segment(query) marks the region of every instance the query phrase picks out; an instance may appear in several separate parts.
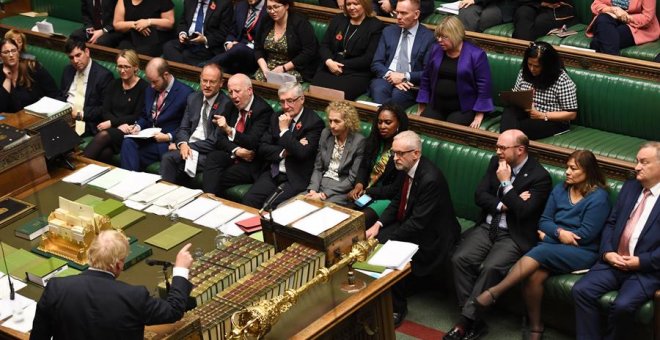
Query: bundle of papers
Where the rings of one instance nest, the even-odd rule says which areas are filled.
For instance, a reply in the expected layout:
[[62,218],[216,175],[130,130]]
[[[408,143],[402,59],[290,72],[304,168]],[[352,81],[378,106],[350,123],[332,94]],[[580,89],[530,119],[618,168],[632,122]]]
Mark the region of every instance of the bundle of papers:
[[195,224],[201,225],[209,228],[216,229],[220,228],[222,225],[226,224],[240,215],[244,213],[244,209],[236,208],[221,204],[206,214],[194,221]]
[[294,201],[278,208],[272,212],[273,216],[273,221],[281,225],[287,225],[302,218],[303,217],[319,209],[319,208],[313,205],[301,200],[294,200]]
[[172,191],[178,188],[178,186],[159,182],[151,185],[138,193],[134,194],[124,201],[124,204],[129,207],[138,210],[143,210],[148,206],[154,201],[162,196],[167,194]]
[[203,197],[199,197],[186,205],[178,209],[176,213],[179,217],[193,221],[198,219],[208,213],[215,208],[221,205],[221,202],[209,198]]
[[460,6],[460,1],[455,1],[457,2],[443,3],[438,7],[436,8],[436,12],[445,13],[456,15],[458,15]]
[[402,269],[412,258],[419,248],[419,246],[413,243],[399,241],[389,240],[368,260],[367,264],[395,269]]
[[62,181],[69,183],[75,184],[84,185],[88,183],[102,175],[111,169],[108,167],[101,166],[94,164],[90,164],[86,166],[70,175],[63,178]]
[[121,168],[114,168],[88,183],[91,186],[97,188],[101,190],[107,190],[121,182],[123,179],[128,177],[132,172]]
[[350,215],[328,207],[325,207],[299,220],[292,225],[292,227],[302,230],[313,235],[317,235],[337,225],[350,217]]
[[106,191],[107,194],[113,195],[124,200],[136,193],[141,191],[160,180],[160,176],[158,175],[140,172],[133,172],[128,176],[127,176],[120,182]]
[[45,117],[49,117],[65,110],[71,107],[69,103],[58,100],[48,97],[43,97],[38,101],[25,107],[26,112],[34,114]]
[[163,216],[169,215],[178,208],[183,206],[195,198],[203,193],[201,190],[192,189],[182,186],[175,189],[153,201],[151,206],[143,211]]

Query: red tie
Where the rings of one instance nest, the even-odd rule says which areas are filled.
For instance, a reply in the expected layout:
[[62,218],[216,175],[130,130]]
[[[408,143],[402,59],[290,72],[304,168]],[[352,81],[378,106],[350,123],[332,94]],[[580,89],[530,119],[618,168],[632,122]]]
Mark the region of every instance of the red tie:
[[649,189],[644,189],[643,193],[643,197],[638,205],[632,213],[625,227],[620,240],[618,248],[618,253],[623,256],[627,256],[630,255],[629,248],[630,240],[636,225],[640,218],[643,212],[646,201],[650,194],[651,193]]
[[239,119],[236,125],[235,130],[240,133],[243,133],[245,128],[246,119],[246,115],[250,113],[251,111],[244,110],[240,110],[239,115]]
[[397,221],[402,222],[405,216],[406,207],[407,203],[408,193],[410,185],[410,176],[406,175],[403,185],[401,196],[400,203],[397,214]]

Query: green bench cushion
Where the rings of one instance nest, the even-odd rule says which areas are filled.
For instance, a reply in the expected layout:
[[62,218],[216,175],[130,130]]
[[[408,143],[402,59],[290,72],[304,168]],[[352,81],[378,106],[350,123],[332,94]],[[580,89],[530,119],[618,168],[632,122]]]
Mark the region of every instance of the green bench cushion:
[[502,24],[491,27],[485,30],[484,33],[504,37],[512,37],[514,27],[512,23],[504,23],[506,24]]
[[539,140],[542,142],[572,149],[588,149],[599,155],[610,157],[623,160],[630,162],[635,162],[636,153],[639,147],[646,140],[638,138],[626,136],[585,127],[573,125],[569,132]]

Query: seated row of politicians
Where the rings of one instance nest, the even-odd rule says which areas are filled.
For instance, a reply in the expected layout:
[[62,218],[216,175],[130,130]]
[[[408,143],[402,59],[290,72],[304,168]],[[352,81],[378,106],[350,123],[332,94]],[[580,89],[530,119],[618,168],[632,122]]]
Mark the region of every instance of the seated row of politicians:
[[[595,156],[589,151],[577,150],[567,160],[566,181],[552,189],[549,173],[528,152],[529,139],[521,129],[510,128],[499,134],[494,155],[475,192],[475,202],[483,210],[478,224],[461,235],[443,171],[423,156],[420,137],[408,129],[408,115],[395,104],[380,105],[368,137],[360,135],[357,111],[348,101],[331,102],[326,109],[328,128],[316,112],[305,107],[305,98],[301,84],[288,81],[277,90],[282,112],[276,113],[264,99],[254,94],[249,76],[237,73],[228,79],[227,95],[220,91],[224,80],[220,65],[208,62],[201,70],[199,93],[173,77],[166,60],[154,57],[145,67],[146,81],[137,76],[139,60],[134,50],[120,50],[116,60],[120,79],[113,80],[109,71],[92,61],[84,41],[69,39],[66,49],[71,61],[63,75],[64,96],[73,104],[76,118],[84,120],[93,139],[82,154],[105,162],[120,150],[122,168],[138,171],[160,160],[162,179],[189,186],[194,176],[184,168],[185,161],[196,151],[204,191],[223,196],[228,188],[241,184],[253,184],[243,198],[243,204],[259,208],[278,187],[284,192],[274,201],[274,206],[298,194],[363,210],[366,217],[366,236],[384,242],[391,239],[417,243],[421,248],[412,260],[412,275],[393,289],[394,321],[400,324],[407,312],[406,296],[415,284],[437,271],[442,263],[450,258],[462,317],[445,337],[451,339],[475,338],[487,331],[482,313],[505,291],[523,280],[531,335],[542,336],[540,307],[544,281],[549,275],[593,267],[574,287],[578,339],[595,339],[601,334],[598,298],[608,291],[619,289],[619,294],[610,311],[606,334],[615,338],[623,335],[635,310],[660,288],[660,202],[660,142],[648,142],[637,152],[636,179],[625,183],[611,212],[606,183]],[[6,76],[2,88],[30,93],[25,87],[14,86],[11,75],[26,68],[34,87],[43,84],[45,70],[22,58],[11,39],[1,44]],[[539,62],[553,50],[551,46],[535,44],[527,50],[521,77],[538,75]],[[149,127],[160,127],[161,132],[148,139],[123,138]],[[354,202],[366,193],[375,201],[362,209]],[[12,104],[19,96],[11,94]]]

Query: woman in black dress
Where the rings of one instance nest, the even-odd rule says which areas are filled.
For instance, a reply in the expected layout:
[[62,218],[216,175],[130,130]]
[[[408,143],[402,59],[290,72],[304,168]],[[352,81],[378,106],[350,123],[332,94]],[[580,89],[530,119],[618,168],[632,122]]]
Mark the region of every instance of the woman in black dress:
[[134,50],[123,50],[118,53],[116,62],[120,78],[113,81],[106,89],[101,122],[97,126],[98,132],[92,141],[82,153],[86,157],[106,163],[111,162],[113,154],[119,152],[125,134],[129,133],[130,127],[138,118],[144,108],[144,93],[148,83],[138,77],[137,73],[139,69],[139,58]]
[[36,102],[40,99],[45,96],[56,98],[59,94],[58,88],[54,80],[47,70],[39,63],[33,59],[25,59],[21,57],[19,45],[13,39],[3,39],[0,44],[2,64],[0,64],[2,71],[0,74],[0,112],[6,112],[13,113],[21,110],[25,107]]
[[138,53],[156,57],[162,55],[162,44],[175,37],[172,31],[174,24],[174,6],[171,0],[119,0],[116,6],[113,24],[116,31],[124,33],[124,38],[119,42],[118,49],[133,49]]
[[343,13],[337,14],[331,21],[321,44],[319,52],[321,61],[325,63],[320,67],[312,81],[313,85],[344,91],[346,100],[354,100],[361,94],[366,93],[372,76],[370,66],[380,38],[383,27],[383,23],[375,17],[370,0],[347,0],[343,9]]

